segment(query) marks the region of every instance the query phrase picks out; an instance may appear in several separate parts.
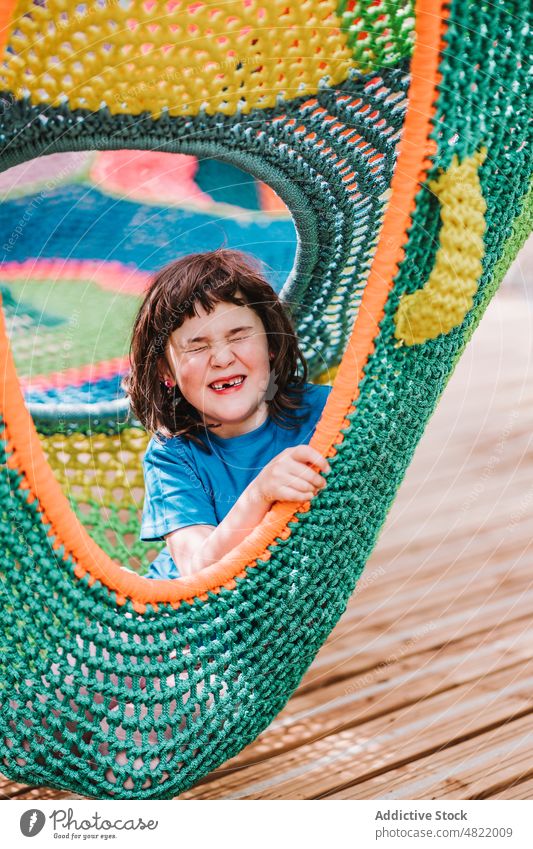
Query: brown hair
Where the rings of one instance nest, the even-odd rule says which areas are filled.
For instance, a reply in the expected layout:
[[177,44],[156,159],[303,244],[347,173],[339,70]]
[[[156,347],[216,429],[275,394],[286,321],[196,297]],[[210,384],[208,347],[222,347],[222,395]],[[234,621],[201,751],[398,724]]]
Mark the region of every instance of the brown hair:
[[270,416],[283,427],[295,427],[299,419],[294,413],[301,405],[301,397],[307,377],[307,367],[291,322],[277,295],[265,279],[258,261],[238,250],[220,248],[213,251],[191,254],[169,264],[156,273],[150,284],[133,326],[130,350],[130,373],[121,383],[129,396],[133,413],[148,431],[166,436],[186,436],[199,443],[198,434],[207,430],[197,410],[185,400],[177,386],[169,390],[165,387],[158,370],[158,360],[164,356],[169,337],[186,319],[194,316],[196,304],[201,304],[208,314],[220,301],[249,306],[255,311],[263,323],[273,355],[271,366],[277,389],[273,398],[265,398]]

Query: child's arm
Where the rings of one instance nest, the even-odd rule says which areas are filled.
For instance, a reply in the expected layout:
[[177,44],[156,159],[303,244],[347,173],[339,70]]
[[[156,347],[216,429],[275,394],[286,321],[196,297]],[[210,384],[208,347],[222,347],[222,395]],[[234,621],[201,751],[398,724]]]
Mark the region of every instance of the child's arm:
[[167,535],[166,540],[171,554],[182,576],[193,574],[217,561],[234,548],[259,524],[275,501],[294,501],[302,503],[311,499],[326,483],[325,479],[311,468],[311,463],[324,472],[330,472],[329,462],[317,451],[306,444],[286,449],[269,462],[244,491],[219,526],[195,525],[180,529]]

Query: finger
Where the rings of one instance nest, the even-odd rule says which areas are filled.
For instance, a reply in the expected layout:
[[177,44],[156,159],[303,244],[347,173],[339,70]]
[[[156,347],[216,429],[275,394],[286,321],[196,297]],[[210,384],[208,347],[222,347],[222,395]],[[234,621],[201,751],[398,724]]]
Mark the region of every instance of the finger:
[[293,458],[301,462],[311,463],[324,471],[329,472],[330,470],[330,465],[326,458],[318,451],[309,445],[305,444],[306,445],[299,445],[294,447],[292,455]]
[[303,503],[311,500],[314,496],[314,492],[310,491],[304,491],[304,492],[288,487],[284,487],[280,492],[278,500],[281,501],[294,501],[299,503]]
[[326,480],[308,465],[301,462],[292,461],[287,467],[285,471],[290,474],[305,481],[315,488],[321,488],[326,485]]
[[298,476],[295,476],[290,478],[285,485],[290,488],[301,493],[305,492],[306,493],[311,492],[314,494],[315,489],[312,484],[308,481],[304,480]]
[[[313,497],[323,486],[316,486],[312,483],[304,480],[298,476],[297,477],[293,477],[283,485],[286,486],[301,493],[311,494]],[[322,484],[323,479],[320,480]]]
[[282,474],[284,478],[290,477],[299,478],[303,480],[307,480],[310,484],[315,473],[316,474],[310,466],[304,462],[291,459],[289,459],[284,465],[282,469]]

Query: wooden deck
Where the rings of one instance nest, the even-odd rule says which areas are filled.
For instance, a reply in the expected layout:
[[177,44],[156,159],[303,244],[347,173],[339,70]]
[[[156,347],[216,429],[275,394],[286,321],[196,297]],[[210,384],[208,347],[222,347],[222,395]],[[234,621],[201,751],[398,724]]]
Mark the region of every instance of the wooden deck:
[[[255,742],[180,798],[201,799],[376,799],[533,799],[533,299],[528,302],[521,287],[510,285],[497,294],[458,367],[416,453],[377,545],[346,611],[284,711]],[[67,793],[17,785],[5,780],[0,786],[4,798],[81,798]]]

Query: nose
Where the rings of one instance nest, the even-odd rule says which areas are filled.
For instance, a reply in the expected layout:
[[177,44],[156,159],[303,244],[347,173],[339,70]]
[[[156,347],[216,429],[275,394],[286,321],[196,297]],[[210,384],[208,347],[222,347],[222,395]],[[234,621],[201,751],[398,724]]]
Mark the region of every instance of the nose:
[[231,363],[235,358],[230,343],[226,341],[223,341],[218,344],[214,345],[212,349],[212,364],[219,367],[225,367]]

